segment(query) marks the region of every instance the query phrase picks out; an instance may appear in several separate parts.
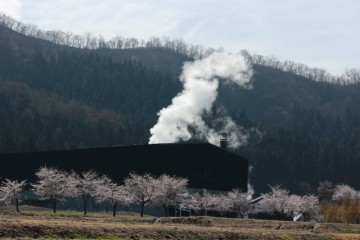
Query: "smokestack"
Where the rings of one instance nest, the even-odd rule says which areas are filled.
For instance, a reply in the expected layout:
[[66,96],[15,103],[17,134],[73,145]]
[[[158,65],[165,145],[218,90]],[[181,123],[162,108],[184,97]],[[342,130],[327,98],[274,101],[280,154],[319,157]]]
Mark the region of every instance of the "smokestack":
[[220,148],[225,149],[223,150],[227,150],[228,140],[226,138],[222,138],[221,140],[220,138]]

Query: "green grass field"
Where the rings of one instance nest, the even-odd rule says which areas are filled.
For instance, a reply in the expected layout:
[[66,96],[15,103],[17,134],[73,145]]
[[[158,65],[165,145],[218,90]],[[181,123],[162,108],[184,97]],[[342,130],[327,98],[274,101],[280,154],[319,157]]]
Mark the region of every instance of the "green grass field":
[[112,217],[110,213],[90,213],[84,217],[82,212],[66,211],[60,211],[56,214],[46,209],[22,206],[20,213],[16,213],[13,208],[5,207],[0,207],[0,238],[33,239],[33,238],[44,239],[280,239],[284,240],[297,239],[360,239],[360,225],[312,223],[299,223],[279,221],[273,221],[246,219],[236,219],[205,217],[157,218],[149,216],[140,219],[137,213],[126,213],[120,212],[117,217]]

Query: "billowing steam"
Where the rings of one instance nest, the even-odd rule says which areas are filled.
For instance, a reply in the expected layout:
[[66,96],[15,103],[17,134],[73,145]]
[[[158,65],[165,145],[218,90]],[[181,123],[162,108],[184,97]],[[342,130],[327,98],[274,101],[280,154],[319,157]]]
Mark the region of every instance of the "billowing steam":
[[238,127],[232,119],[228,116],[224,116],[219,119],[214,120],[221,129],[217,126],[216,130],[206,124],[203,118],[204,114],[211,114],[213,104],[217,97],[217,92],[220,81],[232,82],[240,86],[250,88],[249,82],[252,75],[252,69],[240,54],[223,53],[215,53],[203,59],[185,63],[183,69],[180,79],[183,84],[183,91],[172,99],[172,104],[158,113],[159,119],[155,126],[150,129],[151,135],[149,142],[150,144],[161,143],[173,143],[182,140],[186,141],[193,137],[204,139],[213,144],[218,145],[219,139],[225,137],[229,139],[229,147],[236,148],[245,143],[247,138],[246,132],[242,127]]

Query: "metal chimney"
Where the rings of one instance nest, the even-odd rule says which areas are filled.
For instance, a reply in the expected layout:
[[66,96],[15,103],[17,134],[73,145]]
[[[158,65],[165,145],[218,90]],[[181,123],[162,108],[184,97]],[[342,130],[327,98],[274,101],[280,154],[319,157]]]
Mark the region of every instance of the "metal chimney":
[[222,138],[221,140],[220,138],[220,148],[225,149],[223,150],[227,150],[228,140],[226,138]]

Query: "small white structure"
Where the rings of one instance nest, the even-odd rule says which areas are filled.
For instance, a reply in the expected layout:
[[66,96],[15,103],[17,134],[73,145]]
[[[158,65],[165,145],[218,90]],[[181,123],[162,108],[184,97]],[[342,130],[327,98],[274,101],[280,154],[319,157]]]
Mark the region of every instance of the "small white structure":
[[262,212],[264,212],[264,210],[259,202],[260,202],[265,198],[262,196],[259,197],[251,200],[247,203],[250,205],[250,209],[249,212],[250,214],[254,214]]

